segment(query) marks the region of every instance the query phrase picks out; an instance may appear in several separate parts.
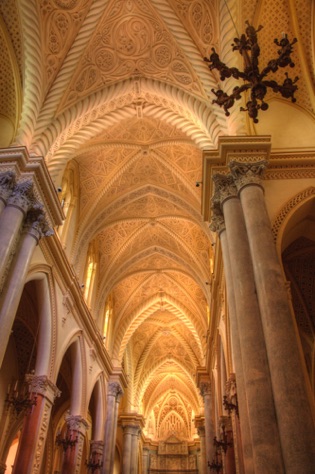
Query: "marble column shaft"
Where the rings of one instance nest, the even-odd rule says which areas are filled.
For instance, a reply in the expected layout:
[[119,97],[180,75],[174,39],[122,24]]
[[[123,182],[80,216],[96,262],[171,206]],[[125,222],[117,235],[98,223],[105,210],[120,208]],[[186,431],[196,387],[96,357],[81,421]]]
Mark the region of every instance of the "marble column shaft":
[[140,430],[139,426],[135,426],[132,433],[131,446],[131,463],[130,474],[137,474],[138,470],[138,460],[139,440],[139,434],[141,430]]
[[253,455],[251,441],[251,437],[248,416],[247,399],[244,380],[243,369],[243,365],[240,342],[239,335],[239,331],[236,312],[233,279],[231,267],[226,231],[223,214],[217,205],[213,210],[212,220],[210,226],[211,230],[217,232],[220,239],[221,245],[227,296],[229,313],[230,331],[232,346],[233,361],[235,369],[239,397],[238,398],[240,418],[240,422],[242,437],[242,452],[238,453],[240,473],[244,473],[244,469],[247,474],[254,474]]
[[30,412],[25,415],[17,452],[12,473],[15,474],[40,474],[50,419],[51,410],[56,396],[61,395],[58,389],[46,376],[26,375],[33,400],[36,396],[36,404],[32,407]]
[[24,226],[24,230],[14,259],[12,263],[10,272],[8,276],[4,290],[0,297],[0,323],[1,327],[0,336],[0,367],[2,366],[3,358],[6,350],[14,320],[23,290],[27,274],[34,250],[40,238],[46,235],[51,235],[52,231],[48,227],[41,206],[36,206],[29,212]]
[[89,426],[86,420],[82,416],[78,415],[70,415],[66,417],[66,421],[70,437],[73,441],[77,438],[76,444],[72,447],[68,447],[63,456],[63,460],[61,474],[80,474],[82,467],[82,462],[83,448],[85,440],[86,432]]
[[259,307],[257,297],[252,264],[242,208],[231,176],[215,175],[214,180],[216,188],[216,194],[215,199],[220,201],[224,216],[234,290],[236,311],[242,357],[244,381],[247,398],[248,411],[253,451],[254,469],[255,474],[279,474],[284,472],[281,450],[268,363]]
[[208,472],[208,468],[206,460],[206,455],[205,436],[205,427],[203,426],[199,426],[198,429],[198,433],[200,441],[200,473],[198,474],[205,474]]
[[203,398],[204,402],[204,407],[205,429],[205,436],[206,458],[206,463],[210,462],[214,459],[215,449],[213,442],[215,434],[214,433],[214,429],[212,413],[212,401],[211,386],[210,382],[202,382],[200,388],[200,392]]
[[228,446],[225,452],[223,450],[224,468],[224,474],[236,474],[236,467],[235,460],[234,445],[232,423],[230,416],[221,416],[219,422],[221,429],[224,427],[227,438],[227,442],[232,444],[232,446]]
[[[104,444],[102,440],[92,440],[90,443],[90,453],[89,460],[93,462],[95,464],[102,464],[103,455],[104,451]],[[101,467],[99,468],[94,468],[93,474],[101,474]]]
[[146,448],[144,448],[143,451],[143,457],[142,470],[143,474],[148,474],[149,466],[149,450]]
[[261,178],[267,163],[262,161],[254,163],[246,163],[232,162],[230,166],[236,185],[239,191],[249,242],[261,315],[267,350],[275,403],[286,473],[293,474],[300,472],[307,474],[314,472],[315,454],[315,445],[314,408],[314,402],[310,399],[305,366],[301,353],[295,326],[290,307],[285,283],[277,255],[261,182]]
[[111,468],[114,464],[115,446],[116,439],[117,421],[117,415],[118,407],[116,407],[116,399],[119,398],[122,393],[121,385],[117,382],[110,382],[108,386],[107,407],[105,426],[104,449],[103,467],[102,474],[112,474]]
[[133,426],[127,425],[123,427],[123,451],[122,470],[122,474],[130,474],[131,462],[132,437],[132,432]]

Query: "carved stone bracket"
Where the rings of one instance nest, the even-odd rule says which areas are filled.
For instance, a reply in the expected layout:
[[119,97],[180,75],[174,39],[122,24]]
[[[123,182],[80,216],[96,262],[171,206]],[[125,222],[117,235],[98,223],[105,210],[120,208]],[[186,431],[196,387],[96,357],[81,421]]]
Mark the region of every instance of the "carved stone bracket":
[[239,191],[245,186],[251,185],[255,185],[262,186],[262,178],[265,170],[269,163],[265,160],[262,160],[257,162],[247,163],[235,161],[231,161],[229,165],[231,172],[238,190]]

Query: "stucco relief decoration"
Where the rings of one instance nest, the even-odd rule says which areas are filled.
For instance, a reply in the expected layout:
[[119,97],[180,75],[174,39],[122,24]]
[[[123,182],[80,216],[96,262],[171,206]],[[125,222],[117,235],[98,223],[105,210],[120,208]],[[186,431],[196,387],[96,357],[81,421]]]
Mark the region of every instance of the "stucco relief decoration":
[[48,81],[46,86],[49,86],[56,75],[61,65],[63,60],[71,45],[90,7],[92,0],[40,0],[39,6],[43,24],[43,30],[47,33],[43,36],[44,46],[46,53],[45,57],[46,62],[44,70],[46,72]]
[[146,77],[150,77],[154,75],[155,79],[167,80],[196,93],[201,93],[198,80],[185,57],[155,13],[154,9],[148,1],[140,0],[115,0],[110,2],[97,30],[86,51],[71,84],[64,102],[68,106],[76,102],[89,93],[96,91],[114,82],[123,80],[132,74],[140,74]]
[[210,3],[197,0],[171,0],[171,3],[185,25],[192,35],[198,46],[200,51],[203,56],[209,54],[211,44],[215,44],[217,41],[217,35],[215,31],[215,24],[212,16],[217,14],[216,7],[216,2],[212,2],[210,7]]

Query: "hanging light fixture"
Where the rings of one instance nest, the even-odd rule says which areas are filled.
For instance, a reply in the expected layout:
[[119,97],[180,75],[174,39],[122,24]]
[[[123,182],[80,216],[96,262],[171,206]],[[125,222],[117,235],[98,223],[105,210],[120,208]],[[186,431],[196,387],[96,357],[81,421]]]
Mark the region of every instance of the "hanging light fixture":
[[66,437],[62,437],[61,431],[59,430],[56,436],[56,438],[55,442],[57,446],[61,446],[63,447],[63,451],[66,452],[69,447],[73,450],[74,446],[78,443],[78,436],[74,436],[74,434],[72,430],[71,431],[68,425],[67,426],[67,430],[65,436]]
[[290,98],[292,102],[296,102],[294,94],[298,88],[296,84],[299,78],[297,76],[292,80],[286,71],[285,75],[286,77],[281,85],[274,80],[267,80],[267,76],[270,72],[275,73],[280,68],[290,66],[292,69],[295,65],[290,57],[293,51],[292,47],[297,41],[296,37],[290,42],[286,34],[283,32],[281,40],[274,39],[274,43],[280,48],[277,50],[278,57],[270,60],[267,65],[260,72],[259,65],[260,48],[258,42],[257,33],[263,28],[261,25],[256,29],[246,20],[247,27],[244,34],[239,37],[234,38],[234,42],[232,45],[232,51],[238,51],[242,57],[244,62],[244,70],[242,71],[235,67],[229,68],[220,58],[214,48],[212,48],[212,53],[209,58],[203,58],[209,65],[210,70],[217,69],[220,74],[220,80],[223,81],[228,78],[242,79],[244,82],[242,85],[234,87],[232,93],[228,94],[221,89],[211,89],[217,98],[211,102],[217,104],[224,109],[226,117],[230,115],[229,109],[233,106],[236,101],[241,99],[241,94],[246,91],[250,91],[250,97],[246,104],[246,108],[240,107],[240,111],[247,111],[249,116],[254,123],[258,123],[258,110],[266,111],[270,106],[264,100],[269,88],[275,93],[280,93],[282,97],[288,99]]
[[[9,384],[8,387],[5,402],[8,406],[13,408],[18,417],[22,411],[26,415],[31,411],[32,407],[37,405],[37,394],[32,394],[27,379],[23,381],[16,380],[14,384]],[[28,374],[25,376],[29,378],[30,374]]]

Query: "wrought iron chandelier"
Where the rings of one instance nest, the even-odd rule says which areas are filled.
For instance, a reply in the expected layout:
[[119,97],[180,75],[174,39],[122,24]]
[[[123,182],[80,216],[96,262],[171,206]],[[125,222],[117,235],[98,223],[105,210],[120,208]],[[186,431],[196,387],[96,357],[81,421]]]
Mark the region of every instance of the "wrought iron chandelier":
[[217,104],[225,110],[225,115],[230,116],[229,109],[234,105],[235,101],[240,100],[242,92],[250,90],[250,97],[246,104],[246,108],[240,107],[240,111],[247,111],[250,118],[256,123],[258,123],[258,110],[266,110],[270,107],[264,100],[269,87],[274,93],[280,93],[286,99],[290,98],[292,102],[296,102],[294,94],[298,88],[296,84],[298,77],[291,79],[286,71],[285,75],[286,77],[281,85],[274,80],[269,80],[265,79],[270,72],[275,73],[280,68],[290,66],[292,69],[295,65],[290,57],[293,51],[292,47],[297,41],[296,37],[290,42],[286,34],[283,33],[281,40],[274,39],[274,43],[279,47],[278,52],[278,57],[270,60],[265,68],[260,71],[259,64],[260,48],[258,44],[257,33],[263,28],[261,25],[256,29],[246,20],[247,27],[244,34],[235,38],[232,47],[232,51],[239,51],[244,61],[244,71],[240,71],[237,67],[229,67],[221,61],[219,56],[213,47],[212,52],[209,59],[204,57],[205,61],[209,63],[209,70],[215,69],[219,71],[221,81],[231,77],[238,79],[243,79],[244,85],[234,87],[232,93],[228,94],[221,89],[211,89],[217,98],[211,102]]

